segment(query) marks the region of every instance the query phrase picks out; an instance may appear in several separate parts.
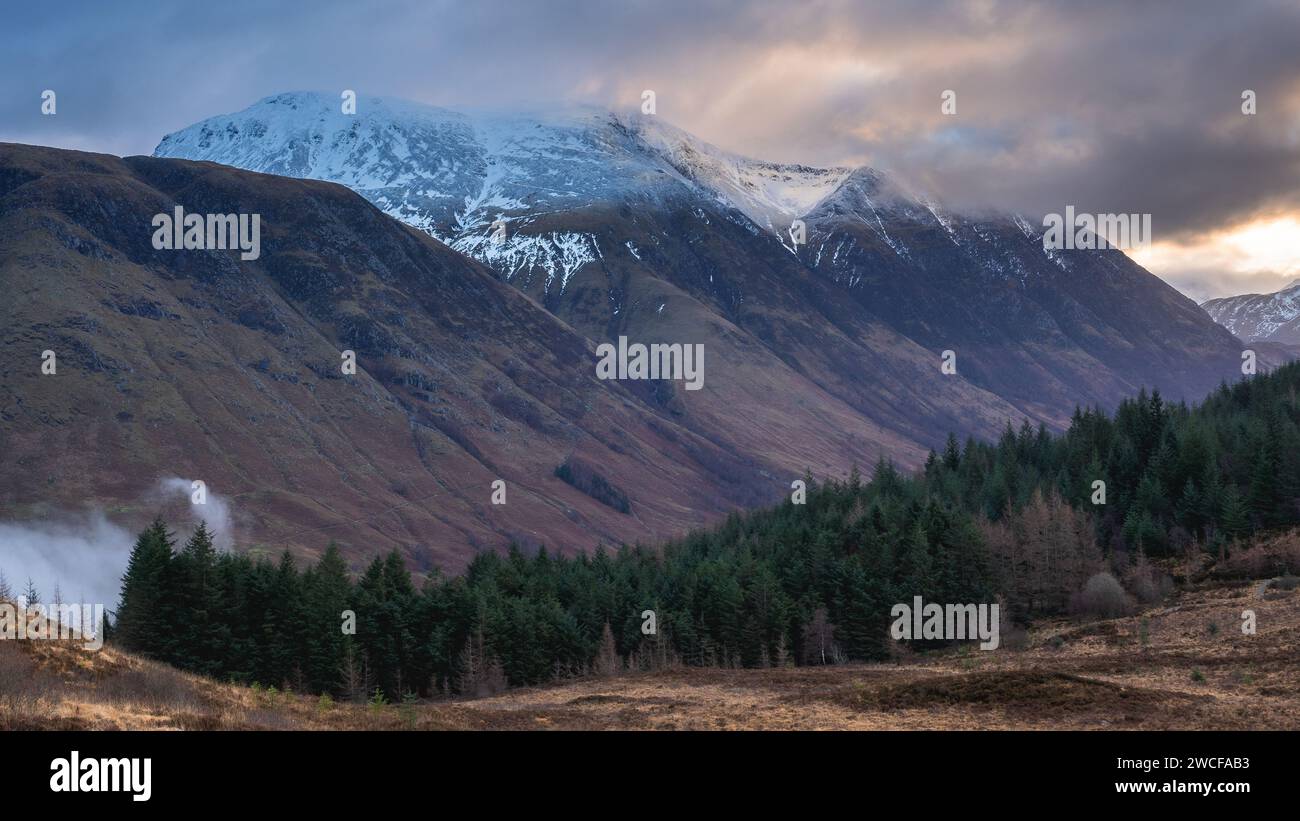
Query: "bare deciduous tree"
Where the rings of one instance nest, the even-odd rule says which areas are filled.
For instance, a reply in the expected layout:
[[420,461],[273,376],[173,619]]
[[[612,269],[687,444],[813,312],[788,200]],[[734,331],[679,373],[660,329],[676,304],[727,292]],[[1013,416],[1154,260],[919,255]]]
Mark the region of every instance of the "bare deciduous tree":
[[619,656],[610,624],[606,622],[603,629],[602,637],[595,664],[595,673],[601,677],[610,677],[618,674],[622,669],[622,661]]
[[804,628],[804,649],[805,663],[822,664],[829,664],[834,662],[838,655],[838,650],[834,641],[834,626],[829,622],[827,611],[823,608],[819,608],[814,611],[812,618]]
[[984,522],[982,528],[986,545],[1001,582],[1000,587],[1006,592],[1013,607],[1024,613],[1064,611],[1074,593],[1102,566],[1101,551],[1095,540],[1093,526],[1088,514],[1074,509],[1054,492],[1035,491],[1029,503],[1019,511],[1008,511],[1001,522]]

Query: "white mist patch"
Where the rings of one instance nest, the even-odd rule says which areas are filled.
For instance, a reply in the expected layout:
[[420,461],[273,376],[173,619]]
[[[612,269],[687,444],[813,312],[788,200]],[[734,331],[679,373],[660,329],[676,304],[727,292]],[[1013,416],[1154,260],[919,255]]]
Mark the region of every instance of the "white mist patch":
[[[0,567],[15,597],[23,593],[30,577],[44,603],[52,603],[56,586],[66,602],[103,603],[108,610],[116,609],[120,594],[120,584],[138,533],[111,522],[101,509],[87,513],[61,512],[43,520],[0,522]],[[193,480],[165,476],[143,502],[146,510],[151,506],[164,506],[159,512],[174,532],[178,551],[199,521],[205,521],[213,533],[215,546],[224,552],[234,549],[234,514],[229,498],[206,490],[203,503],[195,503]],[[176,497],[184,498],[188,521],[176,520]]]
[[[215,548],[226,553],[234,549],[234,519],[229,499],[204,487],[200,495],[194,481],[177,477],[165,477],[159,480],[158,490],[164,499],[184,498],[188,503],[186,507],[192,524],[196,526],[202,520],[213,533]],[[178,534],[178,547],[189,534]]]
[[30,577],[45,603],[52,602],[57,584],[65,601],[100,603],[113,610],[116,606],[120,591],[120,584],[135,538],[129,531],[110,522],[101,511],[79,516],[69,514],[54,520],[30,522],[0,522],[0,566],[16,596],[22,594]]

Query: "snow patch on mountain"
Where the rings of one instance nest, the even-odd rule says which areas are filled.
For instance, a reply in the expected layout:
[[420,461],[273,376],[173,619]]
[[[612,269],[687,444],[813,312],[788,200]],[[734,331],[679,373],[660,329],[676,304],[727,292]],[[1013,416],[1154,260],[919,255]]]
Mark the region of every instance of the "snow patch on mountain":
[[446,240],[452,248],[482,261],[502,274],[506,281],[513,281],[520,273],[526,276],[536,269],[542,271],[546,277],[543,290],[548,294],[556,287],[556,293],[563,294],[572,276],[585,265],[602,257],[596,238],[593,234],[573,232],[552,232],[544,234],[516,234],[503,239],[494,239],[491,232],[465,234]]

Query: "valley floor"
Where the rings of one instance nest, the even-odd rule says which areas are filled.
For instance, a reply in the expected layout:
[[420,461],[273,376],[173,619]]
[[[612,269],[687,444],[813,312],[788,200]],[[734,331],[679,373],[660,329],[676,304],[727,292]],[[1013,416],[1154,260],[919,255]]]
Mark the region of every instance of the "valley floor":
[[[1128,618],[1082,623],[1061,620],[1034,626],[1025,649],[983,652],[976,649],[913,655],[895,663],[755,670],[684,668],[514,690],[487,698],[372,707],[220,684],[107,648],[93,655],[48,643],[0,642],[0,729],[690,729],[1300,729],[1300,590],[1264,590],[1259,582],[1178,593],[1164,605]],[[1242,611],[1255,611],[1257,634],[1242,634]]]

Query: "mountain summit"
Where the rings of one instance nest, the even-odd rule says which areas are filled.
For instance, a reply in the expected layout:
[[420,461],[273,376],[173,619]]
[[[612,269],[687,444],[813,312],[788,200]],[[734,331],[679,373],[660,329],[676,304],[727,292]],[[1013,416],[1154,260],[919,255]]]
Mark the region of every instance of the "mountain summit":
[[[359,115],[341,114],[338,100],[322,93],[296,92],[268,97],[238,113],[213,117],[161,139],[154,156],[208,160],[236,166],[256,163],[281,176],[329,178],[377,199],[387,194],[410,209],[406,214],[424,213],[436,224],[451,221],[472,222],[474,215],[543,208],[566,210],[596,202],[665,196],[699,185],[752,217],[770,215],[775,222],[797,218],[849,176],[851,169],[825,169],[755,160],[719,149],[653,115],[625,115],[590,106],[552,106],[523,111],[476,111],[467,113],[391,98],[361,98]],[[398,199],[409,192],[420,196]]]

